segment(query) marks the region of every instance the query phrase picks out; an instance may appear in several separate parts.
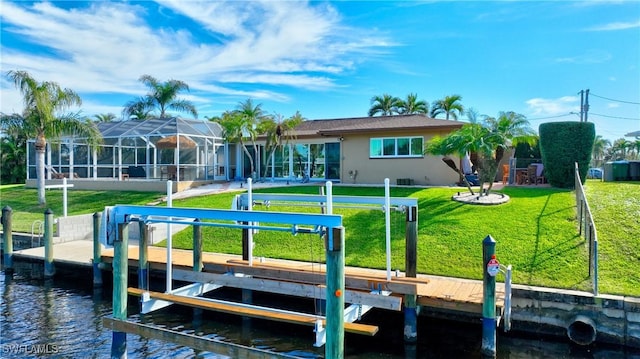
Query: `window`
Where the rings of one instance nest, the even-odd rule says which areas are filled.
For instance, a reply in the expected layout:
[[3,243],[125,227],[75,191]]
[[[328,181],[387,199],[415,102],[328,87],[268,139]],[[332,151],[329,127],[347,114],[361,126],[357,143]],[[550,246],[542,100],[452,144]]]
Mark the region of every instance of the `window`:
[[396,138],[370,138],[370,158],[399,157],[423,157],[423,137],[400,137]]

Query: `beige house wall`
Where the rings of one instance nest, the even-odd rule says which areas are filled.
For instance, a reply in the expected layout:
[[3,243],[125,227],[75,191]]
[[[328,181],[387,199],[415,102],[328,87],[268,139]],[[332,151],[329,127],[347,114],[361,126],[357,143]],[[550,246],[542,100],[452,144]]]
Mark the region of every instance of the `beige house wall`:
[[[342,160],[341,173],[342,183],[356,183],[365,184],[384,183],[384,178],[389,178],[391,184],[396,184],[398,179],[412,179],[415,185],[452,185],[459,181],[459,176],[442,161],[442,156],[434,156],[428,155],[418,158],[404,158],[400,157],[394,158],[369,158],[370,138],[418,136],[423,136],[425,144],[437,134],[443,137],[450,132],[425,133],[397,132],[381,134],[344,135],[342,143]],[[358,171],[354,181],[349,171]],[[459,157],[452,157],[455,161],[459,166]]]

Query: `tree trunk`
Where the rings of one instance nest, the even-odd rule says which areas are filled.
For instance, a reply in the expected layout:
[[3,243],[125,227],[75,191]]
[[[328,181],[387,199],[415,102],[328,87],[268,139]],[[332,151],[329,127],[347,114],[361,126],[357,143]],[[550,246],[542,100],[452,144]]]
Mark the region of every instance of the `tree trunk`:
[[36,167],[37,189],[38,203],[42,206],[46,204],[45,191],[45,160],[46,140],[43,135],[38,135],[36,139],[35,147],[36,151]]
[[250,176],[252,175],[255,170],[254,167],[254,162],[253,158],[251,154],[248,150],[246,146],[243,141],[240,141],[242,147],[244,152],[247,156],[249,158],[250,164]]

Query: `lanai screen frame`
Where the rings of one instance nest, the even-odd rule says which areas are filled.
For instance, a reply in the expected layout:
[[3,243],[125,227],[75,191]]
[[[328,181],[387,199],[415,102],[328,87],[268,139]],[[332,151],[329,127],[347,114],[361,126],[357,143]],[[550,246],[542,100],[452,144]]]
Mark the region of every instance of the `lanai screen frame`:
[[[99,178],[122,179],[122,174],[128,173],[131,166],[143,167],[144,175],[143,179],[152,180],[166,180],[166,166],[175,165],[177,171],[175,180],[206,180],[219,179],[220,174],[228,173],[227,146],[222,137],[222,129],[219,124],[208,121],[183,119],[173,117],[140,121],[131,120],[96,124],[103,136],[103,143],[99,152],[94,149],[89,149],[84,139],[71,136],[65,136],[56,141],[50,140],[47,146],[45,157],[47,179],[53,179],[55,173],[76,173],[81,178]],[[35,169],[35,138],[27,142],[27,179],[36,178]],[[157,141],[167,136],[177,136],[178,149],[158,150],[156,146]],[[185,148],[179,144],[183,137],[196,143],[196,148]]]

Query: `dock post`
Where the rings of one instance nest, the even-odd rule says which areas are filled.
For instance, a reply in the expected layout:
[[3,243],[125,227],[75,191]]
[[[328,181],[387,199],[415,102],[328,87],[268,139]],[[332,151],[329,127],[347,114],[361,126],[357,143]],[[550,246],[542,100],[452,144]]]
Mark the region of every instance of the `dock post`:
[[55,269],[53,259],[53,212],[49,207],[44,213],[44,248],[45,252],[44,273],[44,278],[49,278],[53,277],[55,273]]
[[344,265],[345,261],[344,250],[344,227],[336,227],[328,229],[326,237],[326,304],[326,334],[325,357],[339,359],[344,357],[344,292],[345,288]]
[[13,273],[13,251],[12,228],[12,208],[8,206],[4,206],[2,210],[2,215],[1,220],[3,228],[3,265],[5,273],[9,274]]
[[147,224],[142,221],[138,221],[140,237],[139,246],[139,255],[138,278],[138,288],[148,290],[149,288],[149,284],[148,277],[149,279],[148,266],[148,252],[149,230]]
[[[114,242],[113,275],[113,318],[119,320],[126,320],[127,316],[127,303],[128,273],[128,223],[122,223],[118,225],[118,236]],[[113,331],[112,336],[111,358],[117,358],[118,359],[127,357],[126,342],[126,332]]]
[[193,230],[193,271],[199,272],[203,269],[202,256],[202,248],[203,244],[202,239],[202,226],[198,224],[202,221],[196,218],[194,221]]
[[[406,212],[406,229],[405,238],[406,242],[405,255],[405,273],[407,277],[415,278],[417,275],[417,220],[418,211],[416,206],[410,206]],[[404,297],[404,337],[405,343],[417,343],[417,295],[413,294],[406,294]]]
[[496,333],[497,329],[496,316],[496,280],[494,276],[490,275],[487,269],[490,261],[495,258],[495,250],[496,242],[489,234],[483,241],[483,296],[482,319],[482,339],[481,352],[483,356],[496,358]]
[[101,255],[100,230],[101,218],[101,214],[97,212],[93,214],[93,284],[95,288],[103,285],[102,277],[102,270],[100,269]]

